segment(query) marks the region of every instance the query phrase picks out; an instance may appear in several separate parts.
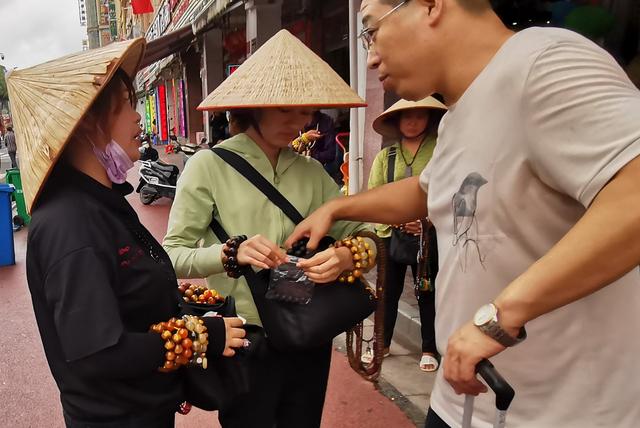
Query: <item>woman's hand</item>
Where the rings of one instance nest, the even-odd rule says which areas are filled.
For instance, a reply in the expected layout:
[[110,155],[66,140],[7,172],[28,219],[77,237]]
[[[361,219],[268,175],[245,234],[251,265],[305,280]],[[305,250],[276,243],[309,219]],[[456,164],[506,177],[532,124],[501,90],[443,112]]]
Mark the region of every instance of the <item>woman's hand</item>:
[[416,221],[403,224],[401,229],[405,232],[409,234],[415,235],[419,235],[422,233],[421,224],[420,220],[416,220]]
[[222,355],[226,357],[230,357],[234,356],[236,352],[234,348],[244,348],[246,331],[242,328],[244,324],[243,320],[239,318],[224,318],[225,330],[225,347]]
[[305,135],[307,139],[313,142],[314,142],[323,136],[318,130],[308,130],[310,131],[306,131],[304,135]]
[[274,268],[287,261],[288,258],[285,252],[275,244],[264,237],[260,235],[256,235],[244,241],[239,247],[237,258],[239,265],[252,265],[262,269],[269,269]]
[[310,259],[301,261],[296,265],[300,268],[303,269],[309,279],[315,283],[322,284],[332,282],[338,278],[342,272],[354,269],[353,258],[351,251],[348,247],[342,247],[338,248],[332,247],[324,251],[318,253]]

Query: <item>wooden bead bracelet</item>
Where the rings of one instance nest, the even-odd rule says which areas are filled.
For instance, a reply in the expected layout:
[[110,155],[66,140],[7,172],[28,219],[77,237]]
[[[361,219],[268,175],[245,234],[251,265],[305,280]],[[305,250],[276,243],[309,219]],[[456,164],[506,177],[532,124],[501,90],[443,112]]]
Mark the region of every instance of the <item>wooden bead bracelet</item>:
[[178,289],[182,296],[183,301],[187,303],[206,304],[214,304],[222,302],[225,300],[215,289],[209,289],[204,286],[192,284],[186,282],[179,284]]
[[235,236],[227,240],[223,247],[223,256],[222,258],[223,266],[229,277],[237,279],[242,275],[240,269],[237,259],[239,248],[242,243],[247,240],[247,236],[243,235]]
[[366,242],[363,237],[348,237],[335,242],[334,246],[337,248],[346,247],[351,250],[355,269],[352,271],[347,271],[340,275],[338,279],[341,282],[353,283],[362,276],[363,270],[373,266],[375,262],[374,251],[370,248],[370,244]]
[[189,365],[199,365],[205,370],[208,364],[206,354],[208,343],[208,337],[207,328],[201,318],[193,315],[185,315],[180,319],[172,318],[168,321],[152,325],[150,331],[160,334],[161,338],[165,341],[164,346],[166,351],[164,365],[158,369],[162,372],[170,372],[176,370],[182,366]]

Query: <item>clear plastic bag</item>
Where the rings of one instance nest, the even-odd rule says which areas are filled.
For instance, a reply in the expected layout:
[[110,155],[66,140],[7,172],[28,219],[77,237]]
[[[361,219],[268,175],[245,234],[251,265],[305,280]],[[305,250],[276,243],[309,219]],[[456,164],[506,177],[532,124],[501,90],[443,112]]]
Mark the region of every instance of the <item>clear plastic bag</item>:
[[267,299],[299,304],[306,305],[312,300],[315,284],[309,280],[303,270],[296,266],[299,260],[297,257],[289,257],[289,262],[283,264],[276,268],[271,270],[270,276],[269,287],[265,295]]

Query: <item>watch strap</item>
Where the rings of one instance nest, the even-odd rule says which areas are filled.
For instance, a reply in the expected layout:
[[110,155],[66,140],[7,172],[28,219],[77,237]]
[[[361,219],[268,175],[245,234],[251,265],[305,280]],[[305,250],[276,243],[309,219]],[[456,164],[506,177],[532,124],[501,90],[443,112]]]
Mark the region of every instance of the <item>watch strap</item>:
[[480,330],[487,335],[495,340],[502,345],[506,347],[511,347],[516,345],[526,339],[527,335],[525,328],[521,327],[517,337],[513,337],[506,332],[497,322],[491,322],[486,325],[479,326]]

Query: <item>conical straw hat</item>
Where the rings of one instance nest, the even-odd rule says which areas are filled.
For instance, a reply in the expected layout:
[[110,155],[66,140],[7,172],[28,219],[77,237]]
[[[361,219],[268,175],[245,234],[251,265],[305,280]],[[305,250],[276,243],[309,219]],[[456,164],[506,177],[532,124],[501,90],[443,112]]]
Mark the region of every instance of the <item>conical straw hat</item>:
[[430,96],[419,101],[409,101],[403,99],[395,103],[374,120],[373,125],[372,125],[375,131],[384,137],[395,138],[399,136],[399,131],[397,125],[392,119],[398,114],[403,111],[418,109],[433,109],[443,112],[447,110],[446,106],[436,99]]
[[29,213],[43,185],[74,131],[101,91],[120,67],[133,79],[143,55],[146,42],[141,38],[124,42],[114,43],[102,48],[70,55],[29,68],[11,72],[7,79],[7,84],[20,162],[20,170],[26,203]]
[[293,106],[323,108],[358,107],[367,105],[342,79],[331,67],[287,30],[281,30],[270,39],[251,56],[198,106],[198,110],[228,110],[246,108],[281,107],[289,107]]

